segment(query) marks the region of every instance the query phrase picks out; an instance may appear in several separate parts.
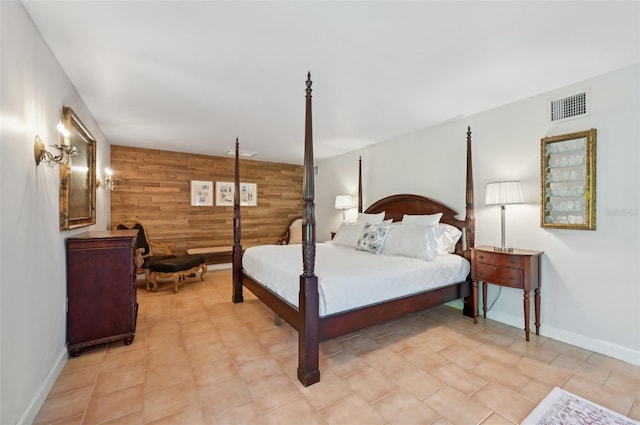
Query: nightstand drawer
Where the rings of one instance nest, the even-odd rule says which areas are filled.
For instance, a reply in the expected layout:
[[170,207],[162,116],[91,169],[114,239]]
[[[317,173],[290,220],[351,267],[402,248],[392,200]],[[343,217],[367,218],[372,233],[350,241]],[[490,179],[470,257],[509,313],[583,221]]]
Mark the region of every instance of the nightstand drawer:
[[506,253],[480,251],[476,250],[475,253],[475,261],[481,263],[489,264],[508,267],[523,267],[523,260],[522,256],[516,255],[510,255]]
[[499,284],[505,286],[517,288],[523,288],[523,271],[520,269],[509,268],[476,263],[475,268],[474,275],[477,280],[492,283]]

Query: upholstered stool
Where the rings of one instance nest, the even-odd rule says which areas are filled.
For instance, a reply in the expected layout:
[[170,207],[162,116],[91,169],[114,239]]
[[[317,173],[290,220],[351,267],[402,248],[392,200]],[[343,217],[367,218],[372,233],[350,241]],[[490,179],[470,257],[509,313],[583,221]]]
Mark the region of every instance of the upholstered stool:
[[150,265],[150,282],[147,282],[147,290],[156,291],[158,286],[157,281],[158,278],[168,278],[172,279],[174,292],[178,293],[178,286],[186,277],[201,270],[200,277],[201,281],[204,281],[204,276],[207,270],[207,267],[204,255],[183,255],[154,262]]

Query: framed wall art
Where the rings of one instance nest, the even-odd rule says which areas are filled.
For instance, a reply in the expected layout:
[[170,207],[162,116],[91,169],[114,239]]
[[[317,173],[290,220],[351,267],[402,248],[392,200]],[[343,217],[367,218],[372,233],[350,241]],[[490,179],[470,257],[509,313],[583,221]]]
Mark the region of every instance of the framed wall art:
[[213,181],[209,181],[191,180],[191,206],[213,206]]
[[[234,183],[230,182],[216,182],[216,206],[233,206],[234,198]],[[244,183],[240,182],[240,206],[257,206],[257,184],[253,183]]]
[[595,230],[596,226],[596,128],[563,135],[541,138],[541,228],[553,228]]

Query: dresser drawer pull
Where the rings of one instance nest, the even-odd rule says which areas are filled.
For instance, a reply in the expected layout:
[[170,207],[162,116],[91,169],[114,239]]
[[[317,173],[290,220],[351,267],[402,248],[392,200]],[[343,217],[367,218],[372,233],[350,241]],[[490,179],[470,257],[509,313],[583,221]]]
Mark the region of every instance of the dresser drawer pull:
[[516,261],[513,259],[511,259],[510,262],[512,264],[516,264]]
[[479,255],[480,260],[481,259],[484,259],[484,255]]

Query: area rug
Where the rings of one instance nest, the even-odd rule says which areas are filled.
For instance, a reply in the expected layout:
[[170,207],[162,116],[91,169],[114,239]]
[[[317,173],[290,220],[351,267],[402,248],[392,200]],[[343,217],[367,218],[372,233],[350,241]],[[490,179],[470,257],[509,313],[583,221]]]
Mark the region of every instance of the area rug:
[[536,407],[524,420],[520,425],[640,425],[640,423],[581,397],[566,391],[556,386]]

